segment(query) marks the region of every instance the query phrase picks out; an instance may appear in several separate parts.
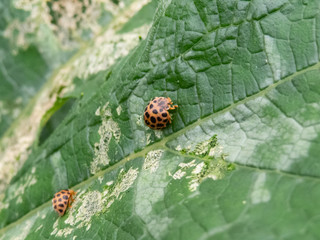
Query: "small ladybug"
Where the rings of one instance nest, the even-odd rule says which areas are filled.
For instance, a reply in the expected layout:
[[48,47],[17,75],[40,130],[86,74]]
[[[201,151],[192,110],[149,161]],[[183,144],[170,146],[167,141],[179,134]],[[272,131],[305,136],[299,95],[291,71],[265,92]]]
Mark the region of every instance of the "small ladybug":
[[54,210],[59,213],[59,216],[63,216],[68,206],[69,207],[71,208],[71,204],[74,200],[74,196],[76,195],[76,192],[70,189],[71,190],[62,190],[58,192],[55,194],[53,199],[52,202]]
[[173,105],[173,104],[170,98],[160,97],[156,97],[150,101],[148,105],[145,109],[144,116],[144,120],[146,125],[153,129],[161,129],[165,127],[168,122],[171,123],[171,117],[168,111],[168,110],[172,110],[178,107],[178,105]]

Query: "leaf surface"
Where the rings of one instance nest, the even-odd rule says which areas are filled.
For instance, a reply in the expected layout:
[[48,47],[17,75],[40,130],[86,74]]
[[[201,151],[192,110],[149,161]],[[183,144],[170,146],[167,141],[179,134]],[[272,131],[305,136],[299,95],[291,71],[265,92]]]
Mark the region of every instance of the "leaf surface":
[[[34,148],[26,161],[6,189],[0,213],[0,236],[5,239],[15,238],[36,239],[43,238],[110,239],[318,239],[320,234],[318,229],[319,169],[320,95],[319,76],[319,4],[315,1],[302,2],[292,1],[245,1],[173,0],[160,2],[147,37],[124,57],[100,71],[75,78],[76,86],[71,94],[82,93],[67,115],[40,146]],[[162,131],[153,131],[144,125],[143,112],[149,101],[156,96],[170,97],[179,107],[172,112],[172,124]],[[65,216],[58,218],[51,206],[51,198],[54,193],[67,187],[78,191],[76,200]],[[85,50],[71,60],[81,66],[86,63]],[[87,52],[99,49],[98,43],[94,42]],[[128,31],[136,24],[126,24]]]

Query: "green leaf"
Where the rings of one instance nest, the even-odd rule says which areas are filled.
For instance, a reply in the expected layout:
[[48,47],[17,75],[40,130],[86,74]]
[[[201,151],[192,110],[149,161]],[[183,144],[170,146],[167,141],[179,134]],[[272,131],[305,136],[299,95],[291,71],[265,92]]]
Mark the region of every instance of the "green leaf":
[[[38,98],[28,106],[32,110],[15,123],[18,129],[25,119],[32,118],[42,94],[57,88],[61,79],[67,79],[63,97],[78,96],[73,106],[40,146],[36,145],[39,135],[34,134],[33,144],[22,165],[6,187],[0,207],[0,239],[110,239],[316,239],[320,237],[318,214],[319,184],[320,125],[319,34],[317,26],[320,22],[318,1],[247,1],[173,0],[159,2],[151,27],[145,40],[138,40],[149,29],[131,14],[133,23],[119,21],[124,13],[120,13],[106,29],[73,57],[52,76],[52,86],[40,90]],[[145,126],[143,116],[144,108],[154,96],[170,97],[179,107],[171,112],[172,123],[162,130],[154,131]],[[68,188],[77,191],[76,201],[63,217],[58,217],[51,207],[51,198],[55,192]],[[142,2],[137,1],[127,5],[129,10],[138,4],[143,13]]]

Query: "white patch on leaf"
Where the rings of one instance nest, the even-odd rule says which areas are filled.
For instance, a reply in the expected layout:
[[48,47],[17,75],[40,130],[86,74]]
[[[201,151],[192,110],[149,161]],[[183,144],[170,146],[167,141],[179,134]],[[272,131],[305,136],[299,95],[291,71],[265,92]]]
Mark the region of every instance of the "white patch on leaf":
[[176,179],[180,179],[186,175],[186,172],[181,170],[180,168],[178,171],[177,171],[172,175],[173,179],[178,180]]
[[207,163],[204,162],[196,163],[196,160],[193,160],[187,163],[180,163],[179,165],[179,169],[172,175],[171,175],[174,180],[182,179],[184,176],[189,182],[188,181],[189,190],[193,192],[197,190],[202,181],[209,178],[213,180],[221,179],[224,175],[227,170],[227,164],[222,157],[218,159],[211,159],[206,162]]
[[118,115],[120,115],[122,111],[122,108],[120,104],[116,109]]
[[110,141],[113,136],[117,142],[119,142],[121,134],[120,128],[116,122],[112,120],[112,117],[111,110],[108,105],[110,105],[108,101],[102,108],[101,110],[100,106],[96,111],[96,115],[101,117],[102,121],[102,123],[98,131],[100,138],[99,143],[95,143],[94,148],[95,156],[92,162],[91,161],[90,171],[93,175],[94,174],[99,171],[104,167],[108,165],[110,160],[108,155],[109,145]]
[[66,237],[72,233],[73,231],[73,229],[71,228],[67,228],[69,227],[65,228],[58,230],[58,231],[55,235],[55,236],[60,237]]
[[264,38],[266,50],[267,55],[268,55],[270,67],[271,67],[274,75],[274,79],[276,80],[280,80],[281,78],[282,67],[281,60],[281,56],[278,49],[277,44],[277,40],[267,35],[265,35]]
[[143,167],[144,170],[148,170],[152,173],[156,171],[157,170],[159,166],[159,162],[163,154],[163,150],[156,150],[148,152],[148,153],[146,157],[144,162]]
[[122,197],[122,193],[123,193],[129,189],[134,182],[138,175],[138,169],[129,168],[128,172],[126,172],[122,169],[119,174],[120,178],[115,185],[112,191],[109,196],[109,198],[114,196],[117,199],[121,199]]
[[42,229],[43,225],[41,225],[34,231],[37,232]]
[[265,185],[266,185],[266,173],[262,172],[263,173],[259,173],[255,181],[251,194],[251,200],[252,204],[256,204],[268,202],[271,198],[271,194],[270,192]]

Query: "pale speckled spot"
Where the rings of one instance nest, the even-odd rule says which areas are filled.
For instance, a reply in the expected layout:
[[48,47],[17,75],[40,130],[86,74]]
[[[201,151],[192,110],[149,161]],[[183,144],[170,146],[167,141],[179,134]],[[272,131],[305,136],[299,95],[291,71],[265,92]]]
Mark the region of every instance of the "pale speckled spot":
[[139,126],[143,126],[144,124],[143,118],[144,119],[142,115],[137,115],[136,117],[137,121],[136,119],[136,124]]
[[107,186],[111,186],[114,182],[115,181],[108,181],[106,184]]
[[105,177],[101,176],[97,178],[99,179],[98,180],[100,184],[101,184],[104,178]]
[[193,160],[187,163],[181,163],[180,162],[179,167],[184,168],[189,168],[197,165],[195,163],[196,160]]
[[120,115],[122,111],[122,108],[120,104],[116,109],[118,115]]
[[182,149],[181,145],[177,145],[175,149],[177,150],[175,151],[181,151]]
[[37,232],[41,229],[42,229],[43,225],[41,225],[34,231]]
[[114,137],[117,142],[120,140],[121,133],[120,129],[118,125],[115,121],[112,120],[112,116],[110,107],[109,106],[108,107],[109,103],[108,101],[102,108],[100,107],[96,110],[95,114],[101,117],[102,121],[102,123],[100,127],[99,128],[98,132],[100,136],[100,140],[99,143],[95,143],[94,148],[95,156],[92,162],[91,163],[90,170],[92,174],[94,174],[99,171],[103,167],[107,166],[108,165],[110,160],[108,155],[109,145],[111,138]]
[[57,232],[55,236],[60,237],[66,237],[72,233],[73,231],[73,229],[71,228],[66,227],[66,228],[61,229]]
[[154,130],[154,132],[157,138],[159,139],[163,137],[163,131],[161,130]]
[[157,170],[159,166],[159,162],[162,156],[164,151],[162,150],[155,150],[153,151],[149,151],[147,155],[144,162],[143,167],[144,170],[148,170],[152,173],[156,171]]
[[221,155],[222,153],[223,155],[223,146],[219,145],[216,146],[210,149],[209,154],[207,154],[211,157],[217,157]]
[[178,171],[177,171],[172,175],[173,179],[178,180],[176,179],[180,179],[187,174],[186,173],[186,172],[181,170],[180,168]]
[[[148,146],[151,142],[151,133],[146,133],[146,143]],[[146,129],[150,129],[147,127],[146,125]]]
[[53,231],[49,234],[51,235],[55,235],[58,231],[57,227],[58,227],[59,218],[57,218],[53,225]]
[[196,191],[198,187],[200,184],[199,180],[197,179],[192,179],[189,183],[189,190],[192,192]]
[[111,197],[115,196],[117,199],[121,199],[122,197],[122,193],[128,190],[131,186],[137,177],[138,175],[138,169],[137,169],[130,168],[127,173],[122,169],[119,174],[119,177],[117,178],[120,178],[115,185],[112,192],[110,193],[110,197]]
[[192,174],[200,174],[202,171],[205,165],[205,164],[206,163],[202,162],[198,164],[197,164],[195,168],[192,170]]

